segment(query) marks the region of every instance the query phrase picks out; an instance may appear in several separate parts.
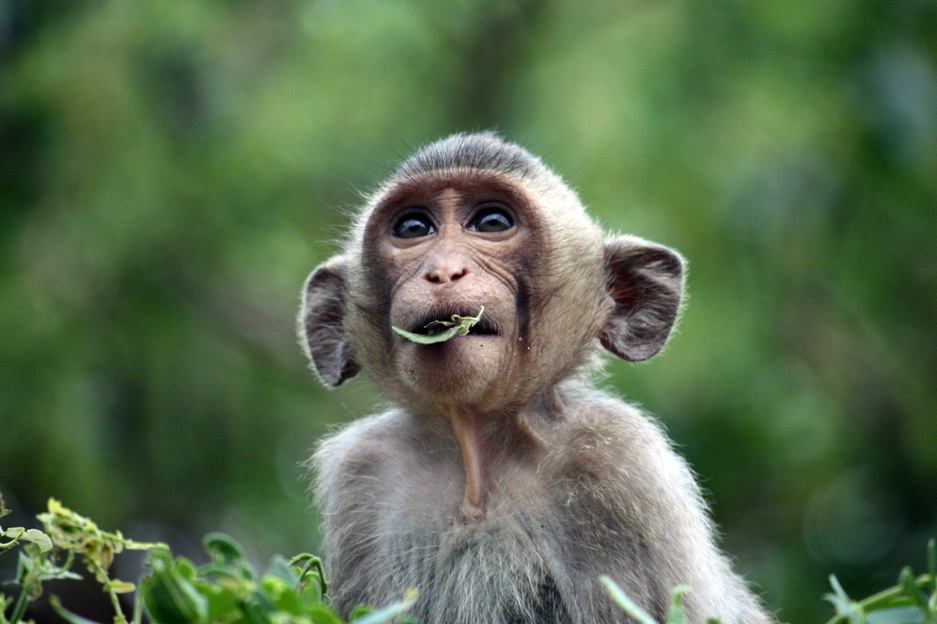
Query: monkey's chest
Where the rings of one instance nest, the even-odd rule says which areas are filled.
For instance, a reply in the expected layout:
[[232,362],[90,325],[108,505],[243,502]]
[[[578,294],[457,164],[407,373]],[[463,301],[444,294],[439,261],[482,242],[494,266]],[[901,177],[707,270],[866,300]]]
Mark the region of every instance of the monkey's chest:
[[556,556],[518,525],[501,519],[486,519],[479,522],[444,528],[428,526],[411,526],[410,530],[398,533],[391,555],[391,569],[397,572],[396,585],[419,588],[422,596],[415,607],[414,617],[427,624],[438,623],[449,624],[487,622],[505,624],[569,622],[559,591],[545,562],[556,561]]
[[426,624],[439,623],[449,624],[487,622],[508,624],[570,622],[548,563],[555,565],[561,559],[544,536],[546,532],[534,530],[550,521],[544,517],[542,484],[535,470],[507,466],[489,481],[485,512],[482,518],[467,519],[462,510],[464,474],[458,467],[437,466],[433,469],[420,470],[422,488],[392,491],[388,506],[396,512],[384,515],[384,557],[396,576],[393,583],[397,592],[409,587],[418,587],[421,596],[412,615]]
[[[467,524],[462,503],[466,497],[467,477],[460,454],[450,454],[435,461],[425,461],[426,457],[417,455],[406,472],[414,478],[395,486],[387,493],[393,500],[392,505],[398,509],[411,511],[414,522],[423,523],[428,518],[442,531]],[[483,467],[476,476],[482,496],[483,513],[480,520],[469,521],[486,526],[502,526],[500,519],[514,515],[519,511],[531,512],[545,500],[548,477],[538,471],[536,462],[504,459],[499,460],[483,457]],[[420,487],[411,487],[415,481]]]

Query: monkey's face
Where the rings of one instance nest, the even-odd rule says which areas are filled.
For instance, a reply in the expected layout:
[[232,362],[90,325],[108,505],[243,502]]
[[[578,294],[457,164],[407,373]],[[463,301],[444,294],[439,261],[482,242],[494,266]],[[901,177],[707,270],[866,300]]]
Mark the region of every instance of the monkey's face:
[[[664,345],[679,311],[683,282],[683,259],[672,250],[629,236],[608,239],[586,213],[576,194],[534,156],[491,135],[457,135],[426,147],[403,163],[367,203],[343,252],[316,268],[306,282],[299,321],[304,347],[324,383],[335,387],[364,370],[388,397],[406,407],[428,410],[457,407],[480,413],[523,407],[589,362],[599,345],[625,360],[640,361],[654,355]],[[430,321],[477,315],[484,305],[484,317],[467,335],[429,346],[410,342],[392,331],[393,326],[420,334]]]
[[[535,273],[536,249],[545,244],[536,233],[537,217],[519,194],[503,182],[460,179],[404,186],[378,204],[367,222],[363,253],[372,288],[381,291],[388,304],[383,334],[390,336],[389,364],[410,391],[433,402],[469,404],[482,408],[504,399],[525,337],[530,316],[530,276]],[[475,316],[484,305],[484,314],[467,335],[430,345],[416,344],[388,331],[394,326],[416,333],[427,333],[426,325],[432,320],[448,320],[452,315]]]

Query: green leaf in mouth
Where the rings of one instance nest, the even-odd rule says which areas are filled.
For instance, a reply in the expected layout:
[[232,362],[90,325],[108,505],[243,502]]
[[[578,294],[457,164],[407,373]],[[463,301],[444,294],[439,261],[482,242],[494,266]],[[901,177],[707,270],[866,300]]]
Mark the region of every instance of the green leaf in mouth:
[[426,325],[425,330],[440,327],[447,328],[442,331],[432,334],[419,334],[408,331],[392,325],[393,330],[404,338],[413,342],[424,345],[445,342],[456,336],[464,336],[468,334],[471,327],[479,322],[484,311],[483,305],[478,314],[474,317],[455,314],[451,315],[451,320],[434,320]]

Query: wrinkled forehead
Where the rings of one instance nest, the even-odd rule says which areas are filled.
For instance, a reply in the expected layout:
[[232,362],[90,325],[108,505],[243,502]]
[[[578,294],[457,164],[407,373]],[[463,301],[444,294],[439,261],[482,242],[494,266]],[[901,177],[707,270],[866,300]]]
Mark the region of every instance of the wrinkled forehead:
[[529,191],[521,179],[504,173],[465,168],[451,168],[421,173],[405,177],[395,177],[389,180],[372,197],[367,207],[371,211],[393,208],[405,204],[412,204],[430,200],[450,190],[463,195],[486,196],[490,199],[497,199],[513,205],[526,206],[536,199]]
[[397,176],[387,181],[370,199],[359,216],[357,226],[363,231],[369,222],[382,219],[385,215],[398,213],[402,209],[432,202],[448,191],[454,191],[464,197],[474,197],[479,201],[495,201],[504,203],[523,214],[525,222],[534,227],[557,225],[567,226],[575,224],[596,227],[577,197],[557,176],[544,169],[542,175],[533,177],[504,172],[459,167],[420,172],[407,177]]

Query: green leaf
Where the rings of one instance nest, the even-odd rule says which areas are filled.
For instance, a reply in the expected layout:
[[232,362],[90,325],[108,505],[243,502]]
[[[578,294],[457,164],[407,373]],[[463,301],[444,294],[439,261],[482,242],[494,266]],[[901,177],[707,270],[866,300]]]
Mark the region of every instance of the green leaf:
[[125,593],[132,593],[136,588],[134,584],[116,579],[113,579],[107,583],[108,588],[112,591],[118,594]]
[[53,546],[52,540],[48,535],[41,531],[36,529],[29,529],[22,535],[21,539],[35,543],[43,553],[52,550]]
[[267,575],[262,581],[261,586],[277,610],[295,615],[302,615],[303,611],[303,605],[299,595],[291,584],[278,577]]
[[257,601],[249,601],[243,605],[243,609],[245,620],[248,624],[272,624],[272,621],[268,612],[268,610]]
[[309,607],[306,614],[313,623],[314,624],[344,624],[344,622],[330,609],[322,605],[314,605]]
[[367,605],[356,605],[353,609],[349,617],[349,621],[354,621],[364,617],[374,612],[376,610],[372,607]]
[[834,592],[825,594],[824,599],[832,604],[837,617],[833,620],[844,619],[854,624],[861,624],[864,620],[864,613],[859,606],[854,603],[845,592],[835,576],[831,575],[829,579]]
[[479,322],[484,311],[484,306],[482,306],[478,314],[474,317],[465,317],[455,314],[453,314],[450,321],[436,320],[429,323],[424,328],[429,329],[438,326],[448,327],[445,330],[431,335],[413,333],[395,326],[391,326],[393,330],[404,338],[413,342],[425,345],[445,342],[458,335],[463,336],[467,335],[472,327]]
[[610,577],[602,575],[600,579],[612,599],[623,611],[634,619],[640,624],[657,624],[653,618],[631,600]]
[[251,580],[250,574],[245,574],[243,568],[239,567],[234,567],[224,563],[211,563],[203,566],[198,569],[198,576],[202,578],[220,581],[226,580],[238,583]]
[[144,601],[139,587],[135,595],[131,624],[142,624],[143,617]]
[[910,597],[921,610],[926,613],[928,609],[928,605],[927,598],[921,590],[910,567],[906,567],[900,572],[899,582],[904,590],[905,594]]
[[688,624],[688,619],[683,604],[682,595],[691,591],[690,586],[682,585],[673,589],[672,594],[672,604],[667,623],[670,624]]
[[444,342],[458,335],[459,327],[453,327],[441,332],[432,335],[418,334],[410,332],[392,325],[394,331],[406,339],[416,343],[426,345]]
[[203,541],[205,549],[212,556],[212,562],[199,570],[201,575],[213,577],[226,577],[238,580],[254,581],[256,575],[240,545],[230,537],[222,533],[211,533],[205,537]]
[[381,609],[368,614],[362,617],[349,620],[349,624],[383,624],[390,621],[410,609],[416,601],[418,597],[418,593],[416,589],[409,589],[405,594],[404,599]]
[[198,575],[198,571],[192,562],[182,556],[172,561],[172,568],[176,574],[189,581],[195,581]]
[[203,587],[200,587],[201,594],[207,599],[207,620],[211,622],[227,622],[234,621],[242,614],[240,605],[241,599],[237,591],[233,588],[216,585],[207,584]]
[[142,581],[141,590],[147,611],[151,619],[159,624],[185,624],[207,620],[208,605],[206,598],[201,595],[189,579],[185,578],[184,566],[177,568],[173,567],[170,555],[166,552],[154,551],[149,562],[153,574]]
[[308,583],[304,584],[300,584],[297,588],[297,591],[301,598],[304,604],[308,607],[312,605],[322,604],[324,601],[324,596],[321,592],[321,586],[317,583]]
[[214,560],[230,564],[234,563],[238,563],[246,561],[245,555],[239,544],[233,539],[225,534],[216,532],[206,535],[203,541],[204,547]]
[[[307,553],[303,553],[294,557],[289,561],[289,565],[295,569],[299,575],[298,585],[303,588],[304,595],[308,598],[313,590],[316,594],[316,601],[320,601],[327,593],[328,587],[321,558]],[[314,586],[309,581],[314,580],[317,584],[317,588],[314,590]]]
[[925,616],[920,610],[912,606],[906,606],[902,607],[897,607],[869,613],[865,619],[866,624],[923,624],[925,621]]

